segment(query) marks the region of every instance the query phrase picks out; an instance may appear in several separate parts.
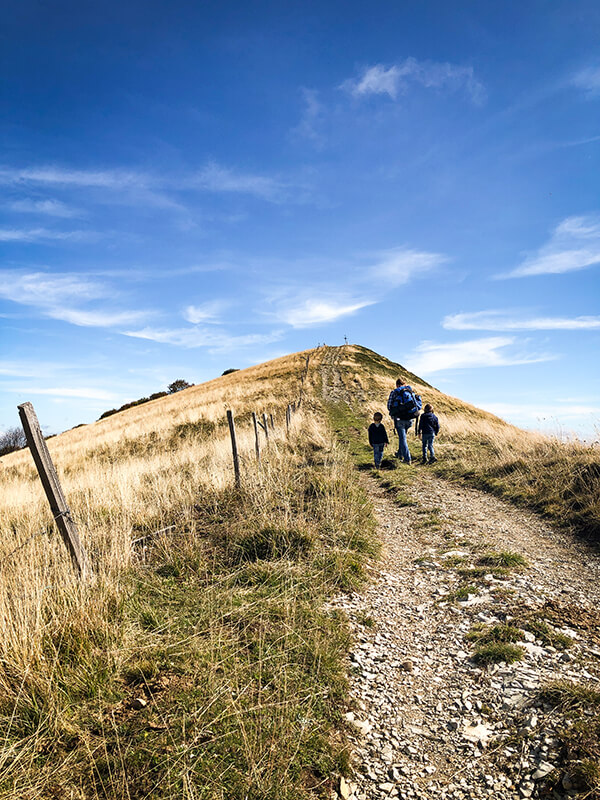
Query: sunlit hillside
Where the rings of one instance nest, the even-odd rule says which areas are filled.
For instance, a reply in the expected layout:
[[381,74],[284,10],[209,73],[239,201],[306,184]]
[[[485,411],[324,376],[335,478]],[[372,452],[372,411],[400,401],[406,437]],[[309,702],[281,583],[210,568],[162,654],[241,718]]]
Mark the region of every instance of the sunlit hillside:
[[[600,471],[596,451],[519,430],[492,415],[442,393],[394,363],[360,346],[324,347],[283,357],[127,410],[49,439],[48,444],[94,573],[90,581],[78,581],[54,525],[28,449],[2,457],[0,471],[0,722],[5,736],[0,749],[0,796],[10,798],[184,798],[276,800],[328,796],[332,775],[347,768],[347,754],[338,719],[345,692],[344,663],[347,633],[344,620],[324,611],[323,601],[341,588],[350,589],[362,581],[364,560],[377,551],[371,509],[341,442],[365,441],[368,419],[376,409],[385,413],[387,397],[398,376],[406,378],[439,415],[442,430],[436,445],[440,462],[429,469],[438,476],[468,481],[538,509],[587,533],[598,533]],[[235,487],[226,410],[234,410],[241,458],[242,487]],[[269,440],[260,430],[261,462],[256,458],[252,412],[274,418]],[[303,398],[287,430],[285,408]],[[412,431],[409,444],[416,457],[420,446]]]

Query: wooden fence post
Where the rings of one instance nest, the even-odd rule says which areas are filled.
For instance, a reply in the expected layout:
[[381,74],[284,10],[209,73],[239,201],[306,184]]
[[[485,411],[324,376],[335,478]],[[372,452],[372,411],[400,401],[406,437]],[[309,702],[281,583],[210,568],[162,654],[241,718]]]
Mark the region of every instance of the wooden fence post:
[[263,425],[265,433],[267,444],[269,440],[268,422],[266,413],[263,413]]
[[241,481],[239,459],[236,436],[235,425],[232,411],[228,408],[227,415],[231,439],[233,462],[234,466],[235,482],[237,487],[241,486]]
[[288,434],[289,434],[289,430],[291,415],[291,406],[292,405],[288,404],[286,410],[286,429]]
[[271,429],[274,430],[275,428],[275,427],[273,415],[271,412],[270,417],[270,421]]
[[58,476],[45,441],[36,415],[33,406],[29,401],[18,406],[19,413],[29,448],[31,453],[50,506],[53,516],[79,577],[84,578],[88,577],[90,573],[86,553],[80,542],[77,526],[72,517],[60,484]]
[[257,416],[255,412],[252,412],[252,417],[255,435],[255,448],[256,452],[257,460],[260,464],[260,446]]

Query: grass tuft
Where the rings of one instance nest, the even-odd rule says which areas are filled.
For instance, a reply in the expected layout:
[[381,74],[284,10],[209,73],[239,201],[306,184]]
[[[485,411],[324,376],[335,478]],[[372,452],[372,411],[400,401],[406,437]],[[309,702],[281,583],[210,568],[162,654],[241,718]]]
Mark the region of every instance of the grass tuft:
[[496,641],[481,645],[476,648],[472,656],[472,660],[477,664],[486,665],[496,663],[504,662],[508,664],[521,660],[524,654],[523,648],[509,643]]
[[529,567],[527,560],[521,554],[513,552],[507,551],[505,552],[495,552],[484,554],[478,558],[477,563],[482,566],[497,567],[503,567],[509,569]]

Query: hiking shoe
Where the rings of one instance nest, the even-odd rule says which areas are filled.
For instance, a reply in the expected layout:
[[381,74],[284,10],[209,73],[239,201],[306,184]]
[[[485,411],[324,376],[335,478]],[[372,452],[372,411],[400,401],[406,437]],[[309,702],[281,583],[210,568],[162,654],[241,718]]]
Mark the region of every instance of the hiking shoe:
[[429,464],[432,464],[438,461],[438,459],[434,457],[429,460]]
[[427,460],[428,459],[423,458],[425,459],[422,459],[419,463],[424,465],[428,463]]

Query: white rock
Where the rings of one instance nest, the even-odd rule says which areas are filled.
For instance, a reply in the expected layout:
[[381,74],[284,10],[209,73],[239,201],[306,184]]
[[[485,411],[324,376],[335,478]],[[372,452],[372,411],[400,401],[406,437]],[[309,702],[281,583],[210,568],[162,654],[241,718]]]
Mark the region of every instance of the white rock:
[[462,737],[476,744],[481,744],[482,747],[485,747],[492,735],[492,731],[488,726],[481,724],[473,725],[466,724],[462,732]]

